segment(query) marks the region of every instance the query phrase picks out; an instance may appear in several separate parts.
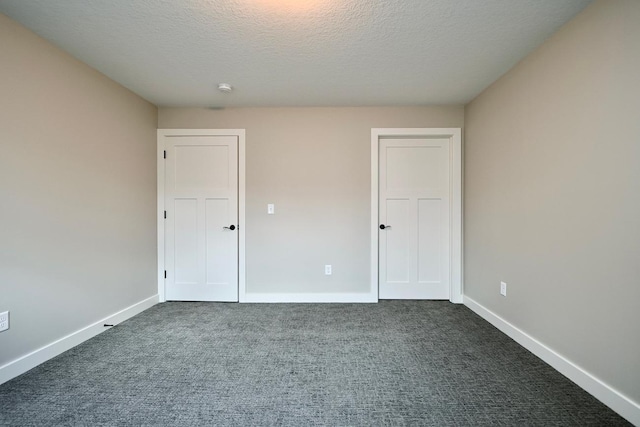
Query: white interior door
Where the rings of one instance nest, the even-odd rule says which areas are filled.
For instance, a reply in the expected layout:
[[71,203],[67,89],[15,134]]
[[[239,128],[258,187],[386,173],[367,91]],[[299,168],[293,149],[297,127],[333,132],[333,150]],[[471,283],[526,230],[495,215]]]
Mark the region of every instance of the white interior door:
[[450,299],[450,246],[451,242],[450,233],[450,157],[451,153],[450,138],[446,137],[423,138],[419,137],[380,138],[379,146],[379,299]]
[[165,181],[165,266],[166,270],[165,291],[167,300],[202,301],[238,301],[238,136],[175,136],[166,138]]

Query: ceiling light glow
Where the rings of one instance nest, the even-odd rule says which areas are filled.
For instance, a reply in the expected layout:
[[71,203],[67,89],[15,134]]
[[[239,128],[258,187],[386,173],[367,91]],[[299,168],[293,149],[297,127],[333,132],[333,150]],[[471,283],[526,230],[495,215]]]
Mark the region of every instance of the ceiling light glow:
[[256,4],[266,10],[270,10],[275,12],[290,13],[305,13],[318,11],[330,7],[333,0],[254,0]]

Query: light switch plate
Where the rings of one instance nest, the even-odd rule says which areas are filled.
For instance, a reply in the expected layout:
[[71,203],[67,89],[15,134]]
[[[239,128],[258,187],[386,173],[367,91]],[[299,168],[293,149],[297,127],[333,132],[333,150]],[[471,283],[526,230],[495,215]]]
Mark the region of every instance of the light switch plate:
[[0,313],[0,332],[4,331],[9,329],[9,313],[10,312],[7,311]]
[[269,214],[273,214],[275,213],[275,209],[274,204],[268,204],[267,209],[267,213]]
[[506,296],[507,294],[507,284],[504,282],[500,282],[500,293],[502,296]]

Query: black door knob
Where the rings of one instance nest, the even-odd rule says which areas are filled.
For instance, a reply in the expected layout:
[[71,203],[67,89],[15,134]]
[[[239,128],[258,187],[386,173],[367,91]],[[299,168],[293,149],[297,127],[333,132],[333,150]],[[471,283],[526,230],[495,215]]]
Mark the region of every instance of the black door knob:
[[231,231],[232,229],[232,231],[236,229],[235,225],[231,225],[229,228]]
[[383,224],[382,224],[378,227],[382,230],[383,230],[388,227]]

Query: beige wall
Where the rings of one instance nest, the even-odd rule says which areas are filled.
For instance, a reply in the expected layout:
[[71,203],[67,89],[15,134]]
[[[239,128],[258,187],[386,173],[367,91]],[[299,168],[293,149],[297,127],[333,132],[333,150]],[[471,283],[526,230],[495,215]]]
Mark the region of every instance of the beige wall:
[[[466,107],[465,195],[465,294],[637,402],[640,402],[640,163],[640,2],[635,0],[597,1]],[[508,297],[499,296],[499,281],[508,282]]]
[[[370,285],[370,140],[372,127],[462,127],[464,119],[463,106],[443,107],[367,108],[247,108],[215,110],[207,109],[163,108],[159,109],[159,128],[246,128],[246,239],[247,291],[254,293],[335,293],[368,292]],[[333,276],[324,276],[324,264],[333,265]],[[267,215],[267,203],[274,203],[276,215]]]
[[11,329],[0,334],[0,366],[10,361],[144,299],[156,294],[155,181],[155,133],[157,108],[0,14],[0,221],[0,311],[11,310]]

